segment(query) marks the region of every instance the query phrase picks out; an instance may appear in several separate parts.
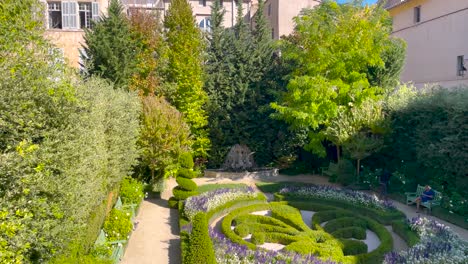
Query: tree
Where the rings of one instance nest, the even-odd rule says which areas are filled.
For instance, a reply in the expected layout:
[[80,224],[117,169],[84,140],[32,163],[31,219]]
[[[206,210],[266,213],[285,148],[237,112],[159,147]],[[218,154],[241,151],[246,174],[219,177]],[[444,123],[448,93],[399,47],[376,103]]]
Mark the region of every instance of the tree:
[[279,157],[284,154],[285,138],[289,139],[282,121],[272,120],[269,117],[271,111],[268,106],[274,98],[275,91],[271,91],[273,86],[271,77],[279,78],[273,69],[273,43],[263,10],[263,1],[259,2],[260,6],[255,16],[255,27],[251,30],[245,22],[241,2],[238,2],[237,17],[237,22],[234,28],[226,29],[222,25],[224,11],[218,1],[215,1],[212,7],[212,29],[208,37],[209,42],[207,60],[205,68],[207,74],[205,88],[210,99],[208,107],[209,117],[210,137],[213,147],[210,153],[209,167],[218,167],[223,161],[230,148],[236,144],[245,144],[255,152],[255,159],[259,164],[264,165],[272,162],[275,157]]
[[186,0],[173,0],[166,14],[164,21],[164,25],[166,29],[166,39],[168,47],[168,64],[165,73],[165,81],[169,83],[173,83],[177,85],[177,90],[172,102],[175,106],[184,116],[184,120],[189,124],[194,140],[192,148],[196,157],[202,158],[206,158],[210,145],[207,129],[207,115],[204,107],[208,99],[203,87],[202,55],[204,44],[202,40],[200,31],[196,26],[190,5]]
[[155,183],[159,179],[165,176],[165,173],[171,168],[170,166],[178,163],[179,156],[184,152],[190,150],[191,141],[190,136],[190,131],[188,126],[183,120],[182,114],[167,102],[164,98],[152,96],[143,97],[143,109],[141,133],[139,141],[139,144],[142,149],[142,154],[141,158],[144,165],[148,166],[151,172],[151,182]]
[[128,87],[130,81],[137,68],[137,57],[139,53],[139,48],[136,42],[132,40],[132,36],[129,24],[127,19],[123,13],[123,7],[119,0],[111,0],[108,9],[108,15],[103,17],[98,21],[92,23],[92,29],[86,29],[84,38],[85,42],[83,46],[84,52],[81,56],[84,62],[84,66],[88,74],[100,76],[114,83],[118,87]]
[[161,33],[162,27],[158,13],[149,13],[144,10],[132,10],[129,16],[130,30],[132,36],[132,40],[139,46],[139,52],[134,60],[136,60],[136,69],[132,76],[130,83],[130,90],[134,90],[139,91],[139,94],[144,96],[153,95],[162,96],[167,95],[161,86],[161,76],[163,69],[163,59],[161,58],[165,47]]
[[292,129],[308,130],[308,141],[305,148],[321,156],[325,156],[325,151],[321,142],[327,138],[326,129],[341,111],[345,114],[353,108],[358,107],[366,100],[378,100],[383,92],[381,88],[370,84],[367,75],[368,68],[373,66],[380,67],[385,66],[382,57],[385,48],[382,44],[388,41],[391,30],[388,14],[377,7],[365,7],[355,4],[346,4],[340,5],[332,1],[325,1],[315,9],[304,10],[301,16],[296,18],[296,27],[292,37],[286,39],[282,47],[282,53],[286,61],[291,61],[296,66],[291,74],[287,89],[278,102],[272,103],[271,107],[276,111],[274,117],[284,120],[289,124]]

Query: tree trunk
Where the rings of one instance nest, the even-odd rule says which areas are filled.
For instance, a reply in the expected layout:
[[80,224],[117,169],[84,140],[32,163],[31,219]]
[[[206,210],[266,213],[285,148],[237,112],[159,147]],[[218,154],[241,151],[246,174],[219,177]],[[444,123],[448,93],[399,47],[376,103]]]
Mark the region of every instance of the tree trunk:
[[337,160],[338,163],[340,160],[340,146],[338,145],[336,145]]
[[359,182],[360,174],[359,176],[360,172],[360,159],[357,159],[357,180],[358,184]]

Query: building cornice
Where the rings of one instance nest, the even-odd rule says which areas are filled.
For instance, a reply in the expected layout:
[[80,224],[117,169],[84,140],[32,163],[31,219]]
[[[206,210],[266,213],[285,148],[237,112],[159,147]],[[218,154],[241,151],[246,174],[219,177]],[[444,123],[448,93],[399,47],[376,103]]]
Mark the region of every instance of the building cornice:
[[411,1],[412,0],[384,0],[385,2],[384,8],[387,10],[393,9],[394,8]]

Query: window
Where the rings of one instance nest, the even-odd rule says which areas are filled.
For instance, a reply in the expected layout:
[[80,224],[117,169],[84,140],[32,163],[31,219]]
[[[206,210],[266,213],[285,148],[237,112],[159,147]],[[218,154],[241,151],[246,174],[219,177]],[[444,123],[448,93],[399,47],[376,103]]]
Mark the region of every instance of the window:
[[275,39],[275,33],[274,28],[272,28],[271,33],[272,40],[273,39]]
[[272,15],[271,14],[271,4],[269,4],[268,7],[268,16]]
[[91,20],[99,20],[99,4],[96,2],[83,2],[78,3],[73,1],[64,1],[60,2],[48,2],[48,28],[63,29],[91,28]]
[[462,55],[463,56],[458,56],[457,59],[457,76],[464,76],[464,75],[467,70],[467,69],[464,64],[464,56]]
[[414,23],[419,23],[421,20],[421,6],[418,6],[414,8]]
[[202,6],[206,6],[206,0],[199,0],[199,5]]
[[202,19],[199,24],[199,26],[202,31],[209,31],[207,32],[211,31],[211,22],[210,18],[207,17],[207,18]]
[[79,3],[79,14],[80,24],[80,28],[84,29],[85,28],[90,28],[91,26],[92,12],[91,3]]
[[56,28],[61,29],[62,27],[62,20],[61,3],[59,2],[52,2],[48,3],[48,27],[51,28]]

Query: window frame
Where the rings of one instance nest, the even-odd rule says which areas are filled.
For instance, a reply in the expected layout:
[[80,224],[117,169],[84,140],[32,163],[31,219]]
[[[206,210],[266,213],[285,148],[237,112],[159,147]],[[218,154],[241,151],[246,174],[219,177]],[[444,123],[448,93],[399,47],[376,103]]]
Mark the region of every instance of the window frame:
[[[63,28],[62,13],[62,7],[61,2],[57,1],[49,1],[45,4],[47,4],[47,17],[48,21],[47,26],[48,29],[61,29]],[[57,27],[55,27],[51,24],[53,21],[51,13],[53,12],[57,12],[60,20],[60,22]],[[53,4],[53,9],[51,9],[51,7]]]
[[414,23],[416,24],[421,22],[421,5],[414,7]]
[[[203,17],[203,19],[198,23],[198,27],[199,27],[201,31],[207,32],[211,32],[211,17]],[[202,24],[203,22],[203,26],[202,28]]]
[[467,69],[464,62],[465,60],[464,55],[459,55],[461,56],[457,56],[457,76],[459,76],[464,77],[465,73],[467,70]]

